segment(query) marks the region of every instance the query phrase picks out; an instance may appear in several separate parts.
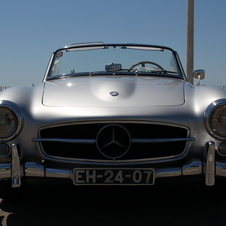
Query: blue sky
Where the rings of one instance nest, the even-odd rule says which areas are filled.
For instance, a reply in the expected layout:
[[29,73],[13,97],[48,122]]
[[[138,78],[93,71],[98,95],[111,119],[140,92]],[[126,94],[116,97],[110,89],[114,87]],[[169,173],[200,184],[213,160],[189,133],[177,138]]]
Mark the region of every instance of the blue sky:
[[[0,18],[1,40],[0,45],[1,49],[0,66],[0,86],[7,86],[39,84],[42,80],[50,56],[53,51],[70,43],[97,41],[102,41],[106,43],[110,43],[115,42],[120,43],[124,42],[128,43],[144,43],[168,46],[176,50],[179,54],[184,67],[186,62],[186,12],[187,0],[74,0],[0,0]],[[226,0],[195,0],[195,34],[194,69],[205,69],[206,73],[206,77],[202,84],[222,85],[226,85]]]

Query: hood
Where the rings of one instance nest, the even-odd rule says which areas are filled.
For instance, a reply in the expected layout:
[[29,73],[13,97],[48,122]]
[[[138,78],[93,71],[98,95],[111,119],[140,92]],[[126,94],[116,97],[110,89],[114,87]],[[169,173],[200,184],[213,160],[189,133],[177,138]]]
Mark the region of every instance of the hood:
[[175,106],[184,104],[184,80],[172,78],[146,77],[127,77],[121,76],[107,77],[101,76],[99,77],[83,77],[59,79],[54,79],[56,80],[46,82],[44,86],[43,99],[43,104],[46,106],[61,107],[65,106],[70,107],[99,107],[136,106]]

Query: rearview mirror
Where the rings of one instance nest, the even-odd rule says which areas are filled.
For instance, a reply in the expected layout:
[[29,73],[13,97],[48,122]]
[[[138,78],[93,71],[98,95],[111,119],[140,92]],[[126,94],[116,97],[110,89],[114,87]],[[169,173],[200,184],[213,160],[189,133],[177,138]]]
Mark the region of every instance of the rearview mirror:
[[109,72],[112,71],[117,71],[122,69],[122,65],[117,63],[111,63],[113,64],[109,64],[105,66],[105,70]]

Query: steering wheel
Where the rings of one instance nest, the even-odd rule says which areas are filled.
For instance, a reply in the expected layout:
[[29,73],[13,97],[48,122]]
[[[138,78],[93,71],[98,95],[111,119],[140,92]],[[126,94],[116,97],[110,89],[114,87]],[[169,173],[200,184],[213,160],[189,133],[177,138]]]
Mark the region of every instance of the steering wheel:
[[135,66],[136,66],[140,64],[141,64],[142,67],[145,67],[145,64],[151,64],[156,66],[160,69],[162,70],[160,71],[164,71],[164,69],[158,64],[154,62],[148,61],[143,61],[136,63],[131,66],[128,70],[129,73]]

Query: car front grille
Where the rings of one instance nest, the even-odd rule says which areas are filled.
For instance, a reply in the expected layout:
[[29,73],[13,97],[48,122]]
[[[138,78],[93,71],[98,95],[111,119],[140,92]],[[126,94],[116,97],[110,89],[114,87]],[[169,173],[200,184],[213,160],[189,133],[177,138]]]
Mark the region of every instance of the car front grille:
[[168,158],[173,158],[182,155],[186,149],[187,143],[193,139],[188,137],[189,133],[188,129],[184,127],[164,124],[148,123],[115,122],[111,123],[90,123],[74,124],[55,126],[41,129],[39,132],[39,138],[33,140],[40,142],[41,149],[44,154],[53,158],[58,157],[67,159],[71,159],[91,161],[125,161],[144,160]]

